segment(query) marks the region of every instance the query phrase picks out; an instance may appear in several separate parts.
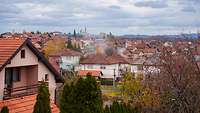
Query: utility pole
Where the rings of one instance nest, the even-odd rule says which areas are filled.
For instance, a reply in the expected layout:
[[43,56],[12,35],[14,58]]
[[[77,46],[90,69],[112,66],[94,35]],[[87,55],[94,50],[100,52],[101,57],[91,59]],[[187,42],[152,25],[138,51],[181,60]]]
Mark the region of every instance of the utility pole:
[[114,70],[114,74],[113,83],[113,87],[115,87],[115,77],[116,79],[115,68]]

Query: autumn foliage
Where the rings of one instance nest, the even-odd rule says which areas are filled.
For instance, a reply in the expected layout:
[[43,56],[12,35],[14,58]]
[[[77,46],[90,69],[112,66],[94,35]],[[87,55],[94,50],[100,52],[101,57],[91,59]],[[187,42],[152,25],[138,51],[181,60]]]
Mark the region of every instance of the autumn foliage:
[[51,54],[53,54],[65,48],[66,48],[66,42],[64,38],[54,38],[53,40],[49,40],[45,45],[44,50],[46,59],[47,58],[49,58],[47,57]]

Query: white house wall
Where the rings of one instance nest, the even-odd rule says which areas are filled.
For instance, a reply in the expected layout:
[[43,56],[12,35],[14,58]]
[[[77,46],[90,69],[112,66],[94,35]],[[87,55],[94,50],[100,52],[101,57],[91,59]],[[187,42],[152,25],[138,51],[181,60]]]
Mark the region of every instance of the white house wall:
[[137,73],[138,71],[138,66],[136,65],[131,65],[131,72],[133,73]]
[[[100,70],[103,74],[102,78],[114,78],[114,70],[115,68],[115,73],[116,77],[120,77],[119,74],[119,68],[118,64],[109,65],[105,65],[93,64],[88,64],[86,65],[80,65],[82,71],[83,70]],[[105,69],[101,69],[101,67],[105,67]]]
[[63,63],[70,64],[79,64],[80,57],[78,56],[62,56],[61,59]]
[[11,64],[9,64],[5,67],[13,67],[22,66],[37,65],[38,63],[38,59],[34,53],[26,46],[21,49],[24,50],[25,50],[25,58],[22,59],[21,56],[21,51],[19,51],[19,53],[11,60]]
[[44,80],[45,76],[45,74],[48,74],[49,78],[49,82],[48,80],[49,84],[48,83],[49,86],[49,91],[51,95],[51,99],[54,100],[55,93],[56,83],[54,75],[50,72],[48,68],[41,62],[39,62],[38,65],[38,81],[40,81]]
[[[25,58],[22,59],[21,56],[21,52],[19,51],[15,57],[11,60],[11,64],[6,65],[6,67],[10,67],[27,66],[37,65],[38,67],[38,81],[40,81],[44,80],[45,76],[45,74],[48,74],[49,76],[49,90],[51,95],[51,99],[54,99],[56,85],[55,78],[54,76],[46,66],[40,61],[38,61],[38,59],[36,55],[26,46],[21,49],[23,50],[24,48],[25,52]],[[4,99],[3,98],[3,90],[5,86],[4,82],[5,76],[4,78],[5,74],[5,67],[0,73],[0,81],[1,79],[0,86],[0,100]]]
[[0,100],[4,99],[3,98],[3,95],[5,84],[4,85],[5,80],[4,82],[5,78],[5,75],[4,77],[5,73],[5,69],[3,69],[0,73]]

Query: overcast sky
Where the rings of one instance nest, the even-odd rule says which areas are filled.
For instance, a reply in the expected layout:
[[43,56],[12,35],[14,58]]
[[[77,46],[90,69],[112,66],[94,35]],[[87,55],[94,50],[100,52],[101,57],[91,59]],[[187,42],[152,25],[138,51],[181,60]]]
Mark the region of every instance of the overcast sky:
[[125,34],[179,34],[183,32],[197,32],[198,28],[200,31],[200,0],[0,0],[0,32],[5,32],[14,30],[17,31],[34,31],[38,30],[43,31],[52,31],[73,32],[74,28],[78,30],[82,28],[87,27],[89,33],[97,34],[100,32],[104,32],[108,33],[111,32],[118,35]]

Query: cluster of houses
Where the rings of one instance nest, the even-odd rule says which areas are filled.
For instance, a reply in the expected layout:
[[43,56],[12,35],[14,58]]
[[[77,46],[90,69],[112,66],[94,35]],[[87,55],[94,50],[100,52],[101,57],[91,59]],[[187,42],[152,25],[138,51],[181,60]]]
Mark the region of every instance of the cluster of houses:
[[[163,47],[167,48],[173,52],[171,53],[176,53],[175,47],[178,46],[183,49],[187,49],[187,47],[193,48],[193,52],[197,62],[200,67],[200,46],[198,41],[194,43],[189,41],[175,41],[145,40],[139,39],[137,40],[121,39],[118,40],[113,38],[109,39],[105,39],[106,37],[101,38],[97,40],[93,38],[89,37],[84,37],[80,39],[73,37],[71,39],[73,44],[77,44],[81,45],[81,51],[77,51],[72,49],[67,48],[48,55],[48,59],[45,58],[42,49],[42,44],[44,44],[53,37],[56,38],[63,38],[66,36],[60,37],[61,33],[42,34],[42,39],[40,33],[34,34],[33,33],[27,34],[28,33],[21,35],[17,34],[11,38],[9,34],[3,34],[4,38],[0,38],[0,80],[1,78],[0,87],[0,108],[7,105],[11,113],[29,113],[33,111],[34,104],[36,100],[37,88],[41,81],[47,82],[50,93],[51,103],[51,108],[53,113],[59,113],[59,109],[56,105],[56,101],[57,92],[58,88],[62,85],[64,81],[62,75],[62,73],[70,71],[77,72],[78,75],[83,76],[87,75],[89,73],[93,76],[104,79],[120,80],[125,72],[130,72],[138,74],[144,74],[149,72],[156,73],[160,71],[156,64]],[[101,44],[98,45],[104,46],[103,42],[108,43],[107,47],[113,47],[116,51],[111,54],[99,53],[95,47],[97,42]],[[25,35],[30,38],[21,38]],[[31,35],[31,38],[28,36]]]
[[[116,45],[117,52],[114,52],[114,54],[107,55],[107,54],[100,52],[101,53],[95,52],[88,54],[83,54],[83,53],[68,49],[61,51],[60,51],[49,56],[49,60],[53,65],[59,72],[68,71],[74,71],[78,73],[80,75],[85,75],[89,72],[94,76],[101,78],[115,79],[116,80],[120,79],[126,72],[130,72],[138,74],[155,73],[156,73],[160,72],[158,60],[159,60],[159,56],[160,54],[163,50],[163,48],[166,48],[170,50],[174,54],[176,53],[176,49],[177,45],[180,48],[184,49],[189,48],[187,47],[193,48],[193,52],[195,56],[199,58],[200,48],[199,50],[198,42],[196,43],[186,40],[171,41],[155,40],[148,40],[136,39],[138,40],[123,39],[126,41],[121,41],[122,39],[111,41],[110,42],[101,38],[94,41],[93,42],[97,45],[103,46],[106,44],[101,44],[103,43],[108,43],[110,47],[111,46],[115,47]],[[101,42],[99,45],[98,41]]]
[[[71,71],[78,72],[80,76],[81,75],[85,75],[88,73],[92,74],[94,76],[105,79],[113,79],[117,80],[121,78],[126,72],[139,73],[137,74],[144,73],[144,66],[148,66],[150,63],[151,62],[151,66],[153,66],[153,62],[150,61],[152,57],[147,58],[143,57],[134,60],[134,61],[126,59],[126,58],[119,54],[106,55],[104,54],[89,54],[84,56],[79,52],[72,50],[68,49],[64,49],[64,50],[58,52],[50,55],[49,58],[49,62],[56,68],[58,72],[64,72]],[[97,74],[98,72],[98,76]]]

